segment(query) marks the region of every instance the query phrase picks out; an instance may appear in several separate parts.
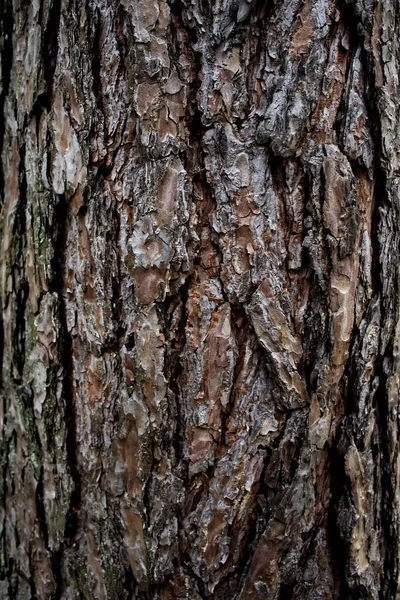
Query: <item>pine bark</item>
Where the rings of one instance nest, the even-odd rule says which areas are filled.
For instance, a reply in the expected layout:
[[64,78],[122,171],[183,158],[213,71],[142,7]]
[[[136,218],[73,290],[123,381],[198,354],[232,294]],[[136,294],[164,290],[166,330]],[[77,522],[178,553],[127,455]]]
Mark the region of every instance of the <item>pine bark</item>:
[[400,7],[394,0],[60,0],[1,0],[0,179],[0,346],[0,597],[4,599],[273,600],[399,599],[399,281],[400,171],[399,63]]

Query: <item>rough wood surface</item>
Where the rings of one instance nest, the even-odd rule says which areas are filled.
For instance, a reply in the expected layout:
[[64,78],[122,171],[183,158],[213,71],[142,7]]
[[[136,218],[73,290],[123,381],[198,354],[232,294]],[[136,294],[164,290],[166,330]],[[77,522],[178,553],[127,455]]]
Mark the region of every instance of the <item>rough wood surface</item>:
[[400,324],[399,303],[400,227],[399,4],[393,0],[174,0],[1,0],[0,177],[1,400],[0,405],[0,595],[2,599],[275,600],[398,599],[399,553],[399,430]]

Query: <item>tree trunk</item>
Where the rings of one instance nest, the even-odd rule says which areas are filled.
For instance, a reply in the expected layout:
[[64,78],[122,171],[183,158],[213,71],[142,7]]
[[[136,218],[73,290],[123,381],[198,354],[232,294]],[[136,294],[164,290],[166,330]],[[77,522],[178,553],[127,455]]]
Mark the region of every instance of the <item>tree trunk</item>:
[[5,599],[272,600],[399,599],[399,444],[398,417],[400,358],[399,269],[400,173],[399,59],[400,7],[394,0],[168,0],[1,0],[0,188],[2,201],[0,238],[1,336],[0,467],[0,598]]

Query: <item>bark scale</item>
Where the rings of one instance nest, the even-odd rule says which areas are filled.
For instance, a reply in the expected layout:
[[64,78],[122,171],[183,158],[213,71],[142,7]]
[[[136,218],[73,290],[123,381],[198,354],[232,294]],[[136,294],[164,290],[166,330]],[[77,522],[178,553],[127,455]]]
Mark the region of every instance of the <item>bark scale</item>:
[[284,0],[280,2],[249,0],[31,0],[1,0],[0,181],[1,200],[0,257],[1,323],[0,596],[5,599],[198,599],[393,599],[398,597],[399,553],[399,208],[399,6],[392,0]]

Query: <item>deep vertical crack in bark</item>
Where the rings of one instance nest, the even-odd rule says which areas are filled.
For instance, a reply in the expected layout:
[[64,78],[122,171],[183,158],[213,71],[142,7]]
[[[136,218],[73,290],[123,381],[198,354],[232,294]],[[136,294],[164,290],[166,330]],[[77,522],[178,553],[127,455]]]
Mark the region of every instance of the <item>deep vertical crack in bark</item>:
[[52,566],[57,586],[55,593],[55,600],[62,598],[65,583],[63,570],[65,550],[74,546],[79,524],[81,493],[81,477],[78,466],[78,450],[76,436],[76,415],[77,409],[75,405],[74,388],[73,349],[71,335],[68,329],[65,304],[66,284],[65,278],[66,268],[66,240],[68,224],[68,205],[65,195],[60,195],[57,199],[55,246],[56,251],[53,258],[54,272],[53,288],[58,297],[58,313],[61,334],[60,339],[60,363],[63,373],[62,394],[66,440],[67,463],[73,486],[70,496],[68,509],[66,514],[63,541],[58,551],[52,554]]
[[0,28],[1,42],[1,81],[0,104],[0,180],[1,207],[4,203],[4,171],[3,154],[5,129],[4,125],[5,119],[5,103],[9,90],[13,56],[13,46],[12,42],[13,36],[13,12],[11,0],[1,0],[0,8],[1,22]]

